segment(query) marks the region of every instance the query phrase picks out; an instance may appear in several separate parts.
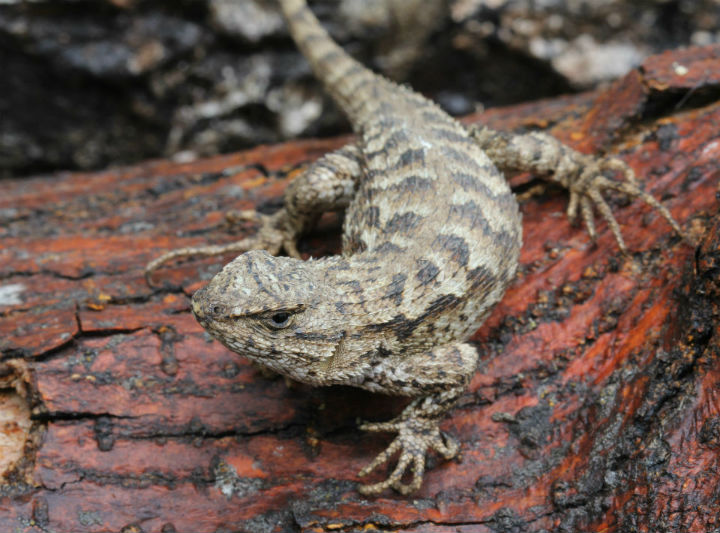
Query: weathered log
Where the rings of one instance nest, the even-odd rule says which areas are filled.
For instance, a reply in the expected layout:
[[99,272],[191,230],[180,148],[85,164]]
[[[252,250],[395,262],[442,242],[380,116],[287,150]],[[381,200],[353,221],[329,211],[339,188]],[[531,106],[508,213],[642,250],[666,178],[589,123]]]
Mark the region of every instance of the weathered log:
[[[355,418],[386,419],[402,407],[402,401],[341,387],[317,389],[262,377],[247,361],[211,341],[188,312],[188,297],[229,258],[191,260],[159,270],[160,289],[149,289],[142,277],[144,265],[166,249],[231,240],[255,228],[224,228],[224,211],[248,208],[273,209],[296,170],[348,139],[298,142],[183,164],[162,161],[96,174],[64,174],[0,183],[0,347],[5,470],[0,502],[0,531],[401,531],[424,532],[599,531],[711,531],[720,527],[720,321],[720,225],[716,198],[720,151],[720,46],[670,52],[653,58],[604,91],[490,111],[470,118],[501,129],[544,129],[584,151],[618,153],[700,244],[696,249],[682,242],[657,213],[640,202],[615,207],[631,255],[621,255],[604,223],[596,246],[564,217],[566,194],[525,175],[513,180],[522,201],[525,240],[517,280],[474,339],[481,353],[481,364],[468,392],[443,426],[462,442],[462,458],[448,462],[433,459],[422,490],[410,499],[391,494],[368,500],[355,492],[356,472],[382,449],[390,436],[361,434]],[[338,251],[339,219],[330,215],[300,246],[304,254],[317,256]]]

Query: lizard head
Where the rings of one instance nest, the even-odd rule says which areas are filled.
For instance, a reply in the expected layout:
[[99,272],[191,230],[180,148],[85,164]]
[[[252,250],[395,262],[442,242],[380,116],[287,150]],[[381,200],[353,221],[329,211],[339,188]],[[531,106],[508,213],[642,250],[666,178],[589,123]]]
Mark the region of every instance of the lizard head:
[[334,290],[325,282],[318,265],[319,261],[306,261],[285,257],[274,257],[262,249],[244,253],[228,264],[210,282],[206,287],[197,291],[192,297],[192,311],[198,321],[213,336],[230,349],[278,372],[305,382],[316,381],[318,373],[327,366],[343,337],[342,327],[333,320],[333,313],[328,313],[328,307],[334,305]]

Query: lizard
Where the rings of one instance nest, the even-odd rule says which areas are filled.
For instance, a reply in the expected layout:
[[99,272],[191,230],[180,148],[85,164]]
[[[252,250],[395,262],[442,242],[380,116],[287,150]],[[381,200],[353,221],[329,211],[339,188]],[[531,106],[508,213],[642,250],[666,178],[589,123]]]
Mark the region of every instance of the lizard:
[[[569,190],[568,216],[572,222],[582,217],[590,237],[595,241],[595,210],[605,219],[622,252],[627,249],[604,192],[613,190],[648,203],[684,238],[683,232],[666,207],[640,188],[633,172],[622,160],[581,154],[544,132],[518,134],[495,131],[483,126],[466,128],[428,99],[369,70],[342,50],[322,27],[304,0],[279,0],[292,37],[330,95],[349,118],[358,139],[314,162],[286,188],[283,207],[270,216],[251,211],[235,213],[233,220],[255,220],[260,226],[256,235],[224,245],[183,248],[166,253],[146,266],[147,282],[158,267],[172,258],[242,252],[192,296],[191,311],[205,330],[231,350],[245,356],[265,368],[301,382],[317,386],[340,384],[412,399],[400,415],[387,422],[362,422],[361,431],[398,433],[391,444],[357,474],[362,478],[398,456],[386,479],[357,488],[363,495],[376,495],[391,487],[405,496],[421,488],[428,453],[432,451],[449,460],[460,452],[458,441],[438,428],[442,419],[464,393],[477,367],[478,351],[466,341],[476,332],[515,276],[522,241],[520,208],[504,176],[526,170],[555,182]],[[341,255],[302,260],[296,243],[323,212],[345,210]],[[620,173],[622,180],[608,178]]]

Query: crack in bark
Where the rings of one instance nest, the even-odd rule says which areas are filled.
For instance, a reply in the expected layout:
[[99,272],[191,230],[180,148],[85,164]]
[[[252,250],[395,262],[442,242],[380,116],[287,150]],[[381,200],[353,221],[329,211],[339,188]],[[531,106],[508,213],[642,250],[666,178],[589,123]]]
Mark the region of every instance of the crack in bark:
[[[408,529],[430,524],[438,526],[457,527],[472,526],[492,524],[496,521],[495,514],[491,518],[484,520],[468,521],[421,520],[405,522],[395,522],[383,524],[372,520],[364,521],[355,521],[351,524],[341,526],[337,528],[338,522],[330,522],[326,524],[317,524],[325,532],[345,532],[349,533],[358,531],[358,526],[366,527],[370,526],[374,528],[374,531],[382,532],[395,533]],[[524,526],[537,521],[555,515],[554,511],[540,514],[530,519],[522,519]],[[306,529],[308,528],[296,522],[299,527]],[[503,528],[496,531],[505,531]]]
[[720,89],[717,85],[698,83],[691,88],[677,87],[661,90],[653,86],[646,76],[647,72],[645,66],[639,66],[638,69],[642,77],[641,82],[647,94],[639,113],[636,117],[640,118],[644,121],[661,119],[678,113],[701,108],[720,100]]
[[119,415],[103,412],[98,413],[81,411],[47,411],[39,413],[35,413],[31,415],[31,420],[42,422],[69,421],[94,420],[105,418],[124,420],[136,420],[143,417],[130,415]]
[[[75,276],[68,274],[64,274],[60,272],[49,269],[40,269],[36,271],[12,271],[0,273],[0,281],[2,281],[14,277],[30,277],[42,275],[68,281],[78,281],[86,279],[96,275],[99,271],[92,270],[88,270],[79,275]],[[109,273],[107,274],[111,275],[114,273]]]
[[[293,422],[273,427],[265,428],[252,431],[233,430],[215,431],[209,431],[202,429],[184,429],[177,431],[160,431],[156,433],[148,434],[123,435],[118,437],[127,440],[132,440],[143,441],[167,438],[172,439],[197,438],[212,440],[221,440],[225,438],[240,437],[250,437],[268,435],[278,435],[291,429],[296,428],[305,428],[308,424]],[[143,417],[121,417],[124,418],[131,418],[140,419]]]

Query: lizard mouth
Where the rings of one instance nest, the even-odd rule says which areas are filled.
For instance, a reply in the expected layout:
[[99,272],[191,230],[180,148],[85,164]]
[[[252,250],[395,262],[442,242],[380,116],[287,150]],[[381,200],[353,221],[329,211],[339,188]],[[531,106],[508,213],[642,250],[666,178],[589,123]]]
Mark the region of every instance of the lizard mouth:
[[204,311],[203,306],[200,302],[202,298],[202,294],[204,293],[204,289],[199,289],[193,296],[191,302],[191,310],[196,319],[200,322],[203,327],[205,327],[205,315]]

